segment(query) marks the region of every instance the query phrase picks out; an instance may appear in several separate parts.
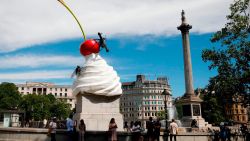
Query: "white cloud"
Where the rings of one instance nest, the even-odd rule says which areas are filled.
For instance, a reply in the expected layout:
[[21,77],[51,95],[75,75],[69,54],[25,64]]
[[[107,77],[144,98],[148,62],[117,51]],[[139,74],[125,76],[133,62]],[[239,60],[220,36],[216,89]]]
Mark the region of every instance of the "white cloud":
[[32,54],[28,55],[24,55],[8,56],[1,56],[0,59],[0,69],[7,69],[23,67],[33,68],[37,68],[53,66],[56,67],[56,66],[65,67],[70,66],[83,65],[84,61],[85,60],[81,57],[65,56],[46,55],[39,55]]
[[[229,4],[234,0],[189,0],[188,2],[185,0],[136,0],[107,0],[103,1],[97,0],[65,0],[65,1],[75,13],[82,24],[87,36],[96,34],[99,30],[109,36],[114,36],[118,34],[158,34],[171,35],[179,33],[176,28],[180,23],[180,13],[183,8],[186,12],[187,21],[193,26],[192,32],[197,32],[201,33],[212,32],[217,30],[224,25],[226,19],[225,17],[229,12]],[[0,15],[1,19],[0,26],[0,52],[7,52],[34,45],[66,39],[80,37],[81,33],[79,27],[70,14],[57,0],[27,0],[23,1],[19,0],[13,0],[9,1],[5,0],[0,0]]]
[[24,80],[26,81],[39,79],[40,80],[57,79],[65,79],[70,78],[73,71],[71,70],[54,70],[52,71],[40,70],[38,71],[23,72],[13,73],[1,73],[0,76],[0,82],[7,81],[12,81]]

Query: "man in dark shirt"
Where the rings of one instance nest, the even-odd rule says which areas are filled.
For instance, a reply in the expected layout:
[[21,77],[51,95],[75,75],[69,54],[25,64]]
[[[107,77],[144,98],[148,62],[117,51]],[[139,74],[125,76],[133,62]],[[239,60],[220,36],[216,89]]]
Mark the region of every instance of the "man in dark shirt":
[[157,120],[154,124],[154,140],[155,140],[159,141],[160,131],[161,125],[160,120],[158,117]]
[[149,117],[149,121],[147,121],[146,125],[147,131],[148,141],[153,141],[154,137],[154,123],[152,117]]

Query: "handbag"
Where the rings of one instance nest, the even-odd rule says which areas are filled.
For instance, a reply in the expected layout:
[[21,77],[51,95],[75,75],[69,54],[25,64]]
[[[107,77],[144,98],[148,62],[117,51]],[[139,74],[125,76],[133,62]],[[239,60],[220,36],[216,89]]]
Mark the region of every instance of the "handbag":
[[52,128],[48,128],[47,136],[49,136],[50,138],[51,134]]

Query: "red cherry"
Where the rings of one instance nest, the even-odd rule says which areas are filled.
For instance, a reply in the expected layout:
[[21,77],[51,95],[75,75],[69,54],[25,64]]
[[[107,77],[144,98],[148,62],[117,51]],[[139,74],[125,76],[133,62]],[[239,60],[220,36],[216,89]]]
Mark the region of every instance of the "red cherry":
[[99,43],[95,40],[93,39],[89,39],[87,40],[81,44],[80,49],[80,53],[84,56],[90,55],[92,53],[99,53],[100,49]]

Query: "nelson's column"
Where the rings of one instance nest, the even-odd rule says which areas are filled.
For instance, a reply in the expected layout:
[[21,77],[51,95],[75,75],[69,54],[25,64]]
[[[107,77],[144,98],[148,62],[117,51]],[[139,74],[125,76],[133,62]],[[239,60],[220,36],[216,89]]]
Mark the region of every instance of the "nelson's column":
[[190,49],[189,34],[189,30],[193,27],[187,23],[186,20],[184,11],[183,9],[181,14],[182,18],[181,17],[182,22],[181,25],[176,28],[181,31],[182,35],[183,48],[184,60],[184,64],[185,84],[185,88],[186,92],[185,93],[181,98],[179,102],[181,103],[183,111],[183,117],[181,120],[184,127],[190,127],[191,123],[192,120],[195,119],[197,120],[197,123],[199,127],[204,127],[206,123],[201,114],[201,104],[199,104],[203,101],[194,93],[193,82],[192,69],[191,58]]

